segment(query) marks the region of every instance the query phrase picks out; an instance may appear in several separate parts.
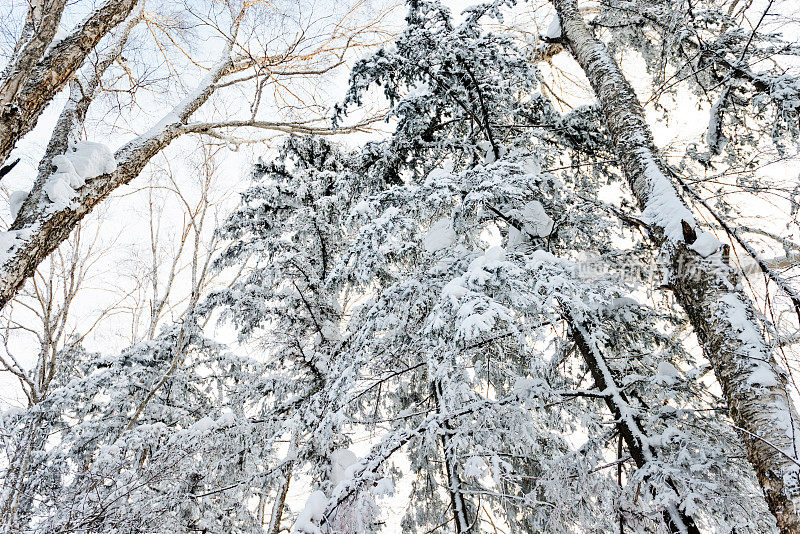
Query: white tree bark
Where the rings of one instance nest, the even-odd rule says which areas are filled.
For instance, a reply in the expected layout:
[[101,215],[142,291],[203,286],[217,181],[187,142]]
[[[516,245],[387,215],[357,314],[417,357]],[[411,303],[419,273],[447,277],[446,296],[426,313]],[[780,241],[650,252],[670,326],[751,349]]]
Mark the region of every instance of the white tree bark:
[[34,65],[43,55],[55,36],[67,0],[53,0],[48,2],[31,2],[20,37],[15,45],[14,52],[0,79],[0,107],[4,108],[13,102],[21,87],[26,83],[32,72]]
[[689,247],[694,240],[696,224],[693,217],[670,180],[661,162],[642,108],[631,86],[603,43],[595,37],[582,19],[576,0],[553,0],[562,28],[562,39],[586,74],[602,107],[611,139],[627,180],[650,226],[650,239],[660,250],[660,257],[666,276],[665,285],[673,291],[677,300],[686,312],[721,385],[730,415],[737,426],[770,508],[776,517],[779,528],[785,533],[800,533],[800,520],[797,507],[800,502],[800,468],[796,436],[798,431],[797,414],[787,393],[785,372],[780,368],[763,336],[754,306],[743,290],[733,269],[724,262],[720,250],[705,258]]
[[[78,196],[66,208],[60,208],[49,201],[44,187],[52,173],[52,159],[60,146],[65,148],[69,131],[57,131],[50,147],[39,176],[10,228],[14,239],[9,249],[0,252],[0,270],[3,274],[0,280],[0,307],[4,306],[13,296],[26,279],[33,274],[37,265],[65,240],[81,219],[116,188],[129,182],[139,174],[151,158],[184,132],[181,127],[198,108],[204,104],[215,90],[215,84],[232,69],[231,42],[218,62],[209,72],[200,85],[149,131],[128,143],[116,152],[117,169],[112,173],[102,175],[90,181],[78,191]],[[80,101],[73,107],[70,101],[59,120],[59,124],[73,127],[80,123],[85,109],[81,110]]]
[[53,41],[66,0],[31,2],[28,19],[15,49],[15,53],[0,80],[0,162],[4,162],[18,140],[33,129],[41,113],[81,66],[88,55],[113,28],[125,20],[139,0],[110,0],[96,10],[69,35],[57,43]]

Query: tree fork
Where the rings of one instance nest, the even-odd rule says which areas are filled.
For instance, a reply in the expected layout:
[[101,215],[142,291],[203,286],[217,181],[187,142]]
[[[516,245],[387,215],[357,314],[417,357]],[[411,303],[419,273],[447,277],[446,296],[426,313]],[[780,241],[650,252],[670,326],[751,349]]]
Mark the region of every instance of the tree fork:
[[680,231],[681,223],[695,230],[696,225],[692,215],[664,170],[642,107],[634,91],[603,43],[593,35],[580,14],[576,0],[552,0],[562,26],[561,39],[585,73],[602,107],[610,136],[625,176],[641,208],[652,217],[650,239],[660,250],[660,259],[667,275],[666,284],[685,311],[721,385],[730,415],[737,427],[768,504],[782,533],[800,533],[798,506],[800,502],[800,467],[795,436],[798,430],[796,411],[787,393],[787,377],[776,361],[763,336],[754,306],[738,283],[738,276],[717,252],[707,258],[690,249]]

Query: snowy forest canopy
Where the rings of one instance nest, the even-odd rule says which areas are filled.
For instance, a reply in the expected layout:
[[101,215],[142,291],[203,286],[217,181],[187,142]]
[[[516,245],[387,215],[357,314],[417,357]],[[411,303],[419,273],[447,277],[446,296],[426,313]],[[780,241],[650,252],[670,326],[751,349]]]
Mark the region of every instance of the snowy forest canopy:
[[468,6],[436,0],[410,0],[405,4],[300,0],[15,0],[0,9],[0,187],[9,199],[0,240],[0,532],[301,534],[437,533],[800,533],[800,428],[797,375],[800,358],[800,222],[800,7],[792,0],[497,0]]

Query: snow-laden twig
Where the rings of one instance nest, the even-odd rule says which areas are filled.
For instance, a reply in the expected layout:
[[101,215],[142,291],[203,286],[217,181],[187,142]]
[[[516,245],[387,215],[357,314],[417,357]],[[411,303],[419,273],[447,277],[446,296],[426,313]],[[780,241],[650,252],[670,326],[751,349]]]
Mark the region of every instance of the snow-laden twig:
[[[606,403],[614,415],[631,456],[639,469],[657,460],[657,453],[654,449],[651,440],[642,428],[637,411],[631,406],[608,366],[595,335],[590,332],[588,322],[583,322],[576,317],[576,313],[565,303],[561,302],[562,312],[570,327],[577,345],[598,387],[607,394]],[[672,533],[700,533],[691,516],[683,513],[673,501],[666,508],[663,514],[664,520]],[[678,489],[672,480],[667,479],[667,484],[673,492],[672,499],[678,500]]]

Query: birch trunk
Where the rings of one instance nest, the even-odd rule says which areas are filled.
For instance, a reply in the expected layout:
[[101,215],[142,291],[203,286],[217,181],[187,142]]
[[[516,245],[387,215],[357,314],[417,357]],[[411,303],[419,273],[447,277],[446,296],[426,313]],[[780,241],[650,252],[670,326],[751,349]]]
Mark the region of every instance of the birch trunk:
[[665,285],[673,291],[678,302],[686,312],[721,385],[730,415],[738,428],[749,458],[764,492],[767,503],[783,533],[799,533],[800,529],[797,506],[800,501],[800,467],[795,436],[798,429],[796,411],[787,393],[785,372],[780,368],[763,336],[753,304],[744,292],[734,271],[724,260],[720,251],[705,258],[691,249],[696,225],[693,216],[671,182],[661,162],[642,108],[632,88],[602,42],[594,36],[581,17],[576,0],[552,0],[563,27],[561,38],[584,71],[602,107],[610,136],[623,171],[650,227],[650,239],[660,250],[659,257],[666,276]]
[[[8,303],[28,277],[32,276],[37,266],[66,239],[83,217],[117,188],[129,182],[139,175],[151,158],[184,133],[183,125],[195,111],[203,105],[215,90],[215,84],[232,69],[230,54],[233,44],[229,43],[222,58],[209,72],[196,90],[164,117],[160,123],[151,130],[120,148],[114,155],[118,165],[115,171],[89,180],[86,185],[78,190],[78,195],[67,208],[59,209],[48,200],[44,187],[53,172],[51,162],[57,148],[66,146],[67,137],[56,132],[40,169],[40,174],[10,228],[14,239],[8,249],[0,252],[0,308]],[[73,106],[68,104],[59,120],[59,125],[69,125],[85,112],[80,101]]]
[[81,66],[88,55],[102,39],[106,35],[129,15],[138,0],[111,0],[93,12],[74,32],[56,44],[52,41],[59,23],[65,2],[58,0],[42,5],[32,3],[28,22],[35,20],[42,26],[38,31],[31,29],[32,37],[21,36],[15,55],[0,79],[0,163],[4,162],[18,140],[34,128],[41,113]]

